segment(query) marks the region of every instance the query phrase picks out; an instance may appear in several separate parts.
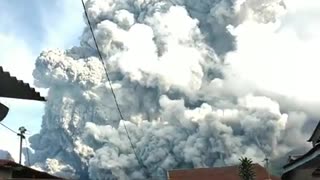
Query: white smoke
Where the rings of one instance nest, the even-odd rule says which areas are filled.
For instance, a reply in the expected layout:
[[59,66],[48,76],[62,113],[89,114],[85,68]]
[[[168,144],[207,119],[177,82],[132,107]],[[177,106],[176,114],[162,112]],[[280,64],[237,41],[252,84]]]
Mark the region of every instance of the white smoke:
[[13,162],[13,159],[11,155],[8,151],[2,150],[0,148],[0,159],[5,160],[12,160]]
[[[294,9],[297,4],[275,0],[109,0],[88,0],[85,4],[106,63],[125,120],[120,120],[102,65],[98,58],[90,31],[86,26],[81,39],[81,46],[64,51],[60,50],[43,51],[37,60],[34,75],[37,86],[49,88],[47,104],[40,133],[30,138],[31,146],[35,151],[30,160],[36,166],[60,175],[85,179],[146,179],[147,171],[155,178],[164,179],[167,170],[178,168],[188,168],[222,166],[238,163],[238,157],[245,156],[253,158],[255,162],[262,162],[266,156],[275,159],[283,157],[294,148],[304,146],[306,139],[310,132],[306,132],[305,122],[309,122],[308,118],[318,116],[309,103],[310,99],[319,102],[316,97],[316,90],[308,93],[314,84],[303,80],[315,72],[316,64],[313,38],[314,27],[299,33],[295,31],[298,25],[289,21],[305,11]],[[125,123],[138,156],[146,168],[142,168],[136,159],[125,131]],[[310,68],[310,73],[300,73],[295,82],[296,72],[301,72],[301,68]],[[299,39],[300,35],[307,38],[308,42]],[[304,102],[305,106],[296,106]],[[318,15],[315,10],[313,16]]]

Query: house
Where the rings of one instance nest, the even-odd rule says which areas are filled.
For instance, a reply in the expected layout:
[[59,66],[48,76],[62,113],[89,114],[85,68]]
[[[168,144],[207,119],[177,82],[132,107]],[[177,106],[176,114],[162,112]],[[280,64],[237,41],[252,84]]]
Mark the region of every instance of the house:
[[[13,98],[30,100],[45,101],[44,97],[40,96],[40,93],[36,92],[35,89],[30,87],[30,85],[12,76],[7,72],[6,73],[0,65],[0,97]],[[38,171],[33,169],[14,162],[10,154],[0,150],[0,164],[0,179],[61,179],[61,178],[56,177],[43,172]],[[0,122],[5,118],[9,110],[10,109],[0,102]]]
[[31,168],[21,165],[9,160],[0,160],[0,179],[61,179],[61,178],[53,176],[47,173],[35,170]]
[[[172,170],[168,172],[168,180],[240,180],[239,173],[239,169],[238,171],[239,166],[236,165],[234,166],[221,167],[211,168],[188,169],[178,170]],[[256,179],[259,180],[267,180],[269,175],[266,169],[258,164],[254,164],[254,171],[256,175]],[[270,176],[270,180],[280,180],[280,177]]]
[[313,180],[318,179],[320,180],[320,126],[320,122],[319,122],[313,133],[308,141],[312,143],[313,148],[303,155],[297,156],[290,156],[287,164],[283,167],[284,171],[282,178],[284,180]]

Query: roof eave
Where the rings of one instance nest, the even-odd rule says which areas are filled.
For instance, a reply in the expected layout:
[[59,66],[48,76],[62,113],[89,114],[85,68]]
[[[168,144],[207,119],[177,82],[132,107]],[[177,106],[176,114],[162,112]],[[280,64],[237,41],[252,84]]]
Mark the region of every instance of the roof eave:
[[312,140],[312,139],[316,133],[316,132],[319,128],[320,131],[320,121],[319,121],[311,136],[307,141],[307,142],[311,142]]
[[23,99],[27,100],[44,101],[42,102],[46,101],[46,99],[40,95],[41,94],[34,89],[36,88],[31,87],[29,84],[17,79],[16,77],[10,75],[10,73],[3,70],[3,69],[0,65],[0,82],[8,85],[6,86],[2,86],[0,92],[0,97],[10,98]]
[[283,165],[284,173],[285,173],[290,171],[298,167],[299,167],[305,163],[310,161],[312,159],[320,155],[320,144],[317,144],[316,146],[302,156],[293,161],[289,163],[284,166]]

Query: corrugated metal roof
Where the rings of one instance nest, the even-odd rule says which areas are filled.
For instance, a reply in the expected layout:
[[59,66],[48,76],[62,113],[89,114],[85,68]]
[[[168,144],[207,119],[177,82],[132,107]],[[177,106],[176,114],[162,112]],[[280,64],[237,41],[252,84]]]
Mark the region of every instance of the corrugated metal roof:
[[41,96],[39,92],[35,92],[37,91],[28,84],[29,83],[24,83],[23,81],[19,80],[15,77],[11,76],[9,72],[4,71],[2,67],[0,65],[0,97],[16,98],[20,99],[24,99],[41,101],[45,101],[45,98]]
[[[4,160],[0,159],[0,168],[4,168],[13,170],[12,175],[14,179],[53,179],[63,179],[44,172],[38,171],[34,169],[24,166],[9,160]],[[1,175],[0,178],[1,180]]]
[[[229,167],[208,168],[191,169],[187,170],[173,170],[169,171],[169,175],[168,180],[214,180],[212,179],[221,180],[240,180],[238,168],[240,166],[227,166]],[[254,170],[256,175],[256,179],[259,180],[264,180],[268,179],[268,175],[266,169],[261,166],[258,164],[254,164]],[[279,177],[271,176],[271,180],[280,180],[280,178]]]

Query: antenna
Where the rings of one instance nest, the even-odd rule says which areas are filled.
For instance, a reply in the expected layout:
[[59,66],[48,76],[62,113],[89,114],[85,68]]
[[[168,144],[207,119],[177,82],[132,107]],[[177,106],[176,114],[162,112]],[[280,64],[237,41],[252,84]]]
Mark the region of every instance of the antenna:
[[22,143],[24,138],[25,140],[25,136],[24,135],[26,131],[27,131],[25,127],[21,126],[23,127],[20,127],[18,130],[21,132],[17,134],[20,138],[20,146],[19,159],[19,163],[21,166],[22,151]]

